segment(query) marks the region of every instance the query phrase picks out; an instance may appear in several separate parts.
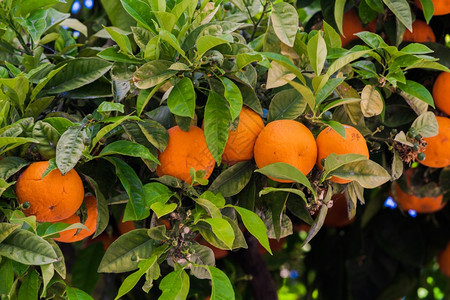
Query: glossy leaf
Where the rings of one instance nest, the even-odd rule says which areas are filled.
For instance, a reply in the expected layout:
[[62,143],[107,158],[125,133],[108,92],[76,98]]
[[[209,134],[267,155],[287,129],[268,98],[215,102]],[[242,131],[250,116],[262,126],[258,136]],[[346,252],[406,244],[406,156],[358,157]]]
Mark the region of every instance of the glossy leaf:
[[370,160],[366,159],[353,162],[346,164],[330,172],[330,176],[331,175],[344,179],[357,181],[362,187],[371,189],[379,186],[389,181],[391,177],[387,171],[382,167],[376,163]]
[[436,117],[434,113],[429,111],[418,116],[414,121],[411,126],[411,128],[414,128],[416,135],[419,134],[423,137],[427,138],[430,137],[436,136],[439,132],[439,125],[437,121]]
[[27,300],[38,299],[39,293],[39,289],[41,282],[38,272],[36,270],[32,270],[27,273],[19,289],[18,296],[18,300]]
[[174,85],[168,97],[167,101],[167,105],[172,113],[176,115],[185,117],[194,118],[195,110],[196,95],[193,84],[190,78],[185,77]]
[[[21,169],[29,164],[30,163],[20,157],[17,157],[10,156],[6,157],[3,157],[0,161],[0,178],[6,180]],[[1,233],[3,231],[1,230],[0,230]]]
[[56,262],[57,256],[51,245],[46,241],[40,237],[26,230],[18,229],[8,236],[0,245],[0,255],[4,256],[11,259],[27,265],[42,265]]
[[153,16],[152,11],[148,3],[140,0],[120,0],[124,9],[128,12],[128,14],[141,24],[147,29],[156,33],[155,26],[152,22]]
[[406,0],[383,0],[383,1],[386,5],[394,14],[401,23],[410,31],[412,31],[412,18],[410,6]]
[[161,297],[160,295],[159,300],[171,300],[186,299],[189,289],[189,277],[183,269],[176,270],[178,271],[173,271],[164,277],[161,281],[159,287],[162,292]]
[[72,170],[80,159],[85,148],[85,143],[87,139],[87,135],[85,131],[81,126],[72,126],[65,132],[61,136],[56,146],[56,164],[63,175]]
[[172,62],[163,60],[154,60],[143,65],[136,71],[133,77],[133,80],[136,86],[140,89],[147,89],[155,86],[163,82],[178,72],[175,70],[170,70],[169,68],[172,64]]
[[399,81],[398,86],[399,88],[408,94],[418,98],[426,103],[431,106],[434,107],[434,102],[431,93],[422,85],[414,81],[408,80],[406,80],[406,84],[400,83]]
[[212,266],[206,266],[211,276],[212,287],[211,300],[231,299],[235,298],[233,287],[228,277],[224,272],[217,268]]
[[221,80],[224,87],[224,96],[225,98],[228,102],[231,116],[231,120],[235,120],[239,115],[241,111],[243,104],[243,100],[241,92],[238,87],[234,82],[229,79],[225,77],[220,77],[220,81]]
[[210,218],[206,219],[202,219],[201,221],[207,223],[211,226],[213,232],[217,238],[221,241],[231,250],[233,245],[233,242],[235,238],[234,232],[232,227],[226,220],[218,218]]
[[231,119],[230,111],[227,103],[225,99],[214,91],[210,91],[205,108],[204,121],[204,132],[207,145],[210,152],[218,164],[220,164],[222,154],[223,154],[229,133],[229,126]]
[[298,17],[296,9],[290,4],[285,2],[278,2],[272,6],[272,10],[271,19],[273,26],[275,32],[280,41],[289,46],[293,47],[298,27]]
[[321,73],[325,63],[327,54],[327,50],[325,41],[320,32],[315,35],[308,41],[307,48],[309,58],[311,66],[318,77]]
[[121,141],[116,141],[109,144],[105,146],[99,154],[98,157],[117,154],[135,157],[139,157],[153,161],[159,164],[158,160],[147,148],[140,144],[134,143],[133,142],[120,140]]
[[88,294],[80,289],[74,288],[67,286],[66,289],[66,295],[68,300],[93,300],[93,298]]
[[259,242],[271,255],[272,253],[270,248],[269,241],[267,235],[267,231],[263,221],[254,212],[238,206],[234,206],[234,208],[240,215],[244,225],[247,229]]
[[270,103],[268,115],[267,119],[269,123],[270,122],[275,120],[286,119],[295,119],[301,115],[305,111],[307,103],[302,96],[297,90],[293,89],[287,89],[279,92],[273,97]]
[[98,269],[98,272],[105,273],[120,273],[132,271],[138,268],[138,258],[145,259],[151,256],[153,249],[153,240],[150,239],[147,234],[147,229],[136,229],[122,235],[110,245],[103,258]]
[[225,197],[229,197],[233,196],[237,194],[247,185],[251,178],[253,171],[253,164],[249,161],[245,161],[243,162],[239,162],[224,171],[214,180],[209,189],[214,193],[221,193]]

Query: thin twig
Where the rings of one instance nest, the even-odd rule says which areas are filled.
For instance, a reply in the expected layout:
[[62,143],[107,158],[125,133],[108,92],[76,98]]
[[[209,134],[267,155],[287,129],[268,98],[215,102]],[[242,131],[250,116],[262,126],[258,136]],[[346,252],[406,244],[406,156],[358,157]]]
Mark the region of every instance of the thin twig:
[[256,23],[254,23],[254,26],[252,34],[250,38],[250,42],[251,41],[253,40],[255,35],[257,31],[257,29],[263,18],[265,14],[266,10],[268,6],[269,1],[266,1],[265,5],[264,5],[262,13],[260,17]]

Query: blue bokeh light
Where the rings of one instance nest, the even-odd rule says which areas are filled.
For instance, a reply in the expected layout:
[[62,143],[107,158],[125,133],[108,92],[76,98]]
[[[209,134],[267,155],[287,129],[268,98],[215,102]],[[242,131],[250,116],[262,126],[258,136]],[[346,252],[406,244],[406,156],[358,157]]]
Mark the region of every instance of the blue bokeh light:
[[267,109],[263,109],[263,118],[267,118],[268,112],[268,110]]
[[80,36],[80,32],[79,31],[75,31],[74,30],[73,35],[74,38],[78,38]]
[[62,25],[61,27],[66,30],[70,29],[69,28],[68,26]]
[[73,14],[77,14],[81,9],[82,8],[81,3],[77,0],[74,2],[73,3],[71,9],[71,13]]
[[290,277],[293,279],[297,279],[299,275],[298,271],[294,270],[293,269],[290,273]]
[[415,218],[417,216],[417,212],[414,210],[410,209],[409,211],[408,209],[408,213],[411,217]]
[[387,197],[384,203],[384,206],[391,209],[395,209],[397,206],[397,204],[391,196],[390,196],[388,197]]
[[84,0],[84,6],[88,9],[92,9],[94,5],[94,0]]

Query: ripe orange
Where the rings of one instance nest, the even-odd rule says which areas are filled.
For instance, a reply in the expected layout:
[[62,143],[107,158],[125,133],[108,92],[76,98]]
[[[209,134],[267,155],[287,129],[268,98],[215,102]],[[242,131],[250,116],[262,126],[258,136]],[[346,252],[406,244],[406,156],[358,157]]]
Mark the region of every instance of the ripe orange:
[[366,30],[370,32],[375,33],[376,31],[377,23],[377,19],[374,19],[374,20],[367,24],[364,28],[364,30]]
[[255,112],[247,107],[243,107],[239,116],[239,123],[237,129],[229,132],[229,136],[222,157],[223,162],[229,165],[235,164],[235,163],[252,159],[255,141],[261,131],[264,127],[264,123],[260,116]]
[[[434,11],[433,15],[445,15],[450,13],[450,0],[432,0],[432,2],[434,6]],[[416,5],[422,10],[422,6],[419,0],[415,0]]]
[[449,118],[437,116],[436,118],[438,122],[439,127],[439,131],[437,135],[433,137],[425,138],[424,139],[427,144],[427,146],[424,152],[426,156],[425,160],[421,161],[422,164],[429,167],[438,168],[442,168],[450,165],[450,120]]
[[[299,122],[292,120],[276,120],[266,125],[257,138],[254,149],[254,155],[257,166],[261,168],[272,163],[281,162],[289,164],[295,167],[306,175],[311,171],[315,163],[317,155],[317,147],[314,137],[308,128]],[[272,179],[281,182],[292,182],[287,180]]]
[[434,83],[432,92],[434,101],[437,108],[446,114],[450,116],[450,72],[442,72],[437,78]]
[[[317,147],[318,148],[317,163],[320,169],[323,169],[322,163],[322,159],[327,158],[332,152],[339,155],[352,153],[355,154],[360,154],[369,158],[369,151],[365,139],[359,131],[353,127],[348,125],[344,125],[346,133],[346,138],[344,138],[330,127],[326,128],[320,132],[316,139]],[[342,184],[348,183],[352,180],[343,179],[333,176],[330,180],[334,182]]]
[[[443,195],[436,196],[432,197],[419,197],[415,195],[411,192],[406,192],[402,190],[399,184],[395,183],[395,197],[397,202],[403,210],[407,211],[410,210],[414,210],[418,213],[432,213],[441,210],[445,206],[446,202],[442,203]],[[411,187],[411,178],[413,173],[413,169],[408,169],[404,174],[406,178],[407,187]]]
[[420,43],[425,42],[435,42],[436,40],[435,36],[431,27],[425,22],[421,20],[415,20],[412,25],[412,32],[407,29],[406,29],[403,37],[403,41],[407,41]]
[[342,48],[343,47],[345,46],[349,43],[354,40],[358,39],[358,37],[354,34],[359,32],[364,31],[361,21],[356,13],[353,9],[352,9],[343,14],[343,35],[341,35]]
[[[86,209],[87,211],[87,216],[86,220],[84,224],[90,230],[82,229],[77,233],[78,229],[72,229],[60,232],[60,238],[54,238],[54,240],[61,242],[70,243],[74,242],[79,241],[95,233],[97,226],[97,214],[98,216],[97,207],[97,200],[94,196],[90,195],[85,198]],[[57,222],[71,224],[80,223],[81,221],[80,217],[76,213],[70,217],[66,219]]]
[[448,244],[447,242],[446,248],[438,254],[438,256],[437,260],[439,267],[439,271],[440,269],[441,273],[448,277],[450,277],[450,241]]
[[157,167],[156,172],[158,176],[169,175],[185,181],[191,184],[190,169],[192,166],[196,171],[203,170],[207,171],[204,180],[210,177],[215,165],[215,161],[210,152],[207,146],[203,130],[197,126],[191,125],[190,127],[190,131],[186,132],[182,131],[177,125],[168,130],[169,136],[169,141],[165,150],[159,154],[159,160],[161,164]]
[[330,209],[329,207],[325,220],[324,221],[324,225],[330,227],[343,227],[348,225],[352,223],[355,218],[350,219],[348,218],[347,199],[344,193],[332,195],[333,205]]
[[16,192],[19,204],[29,203],[29,208],[23,209],[23,212],[28,216],[35,215],[37,221],[44,222],[54,222],[62,220],[71,216],[78,210],[82,203],[84,196],[84,190],[82,181],[77,172],[73,169],[63,176],[59,170],[53,170],[42,179],[42,175],[49,165],[49,161],[33,162],[19,177],[16,184]]

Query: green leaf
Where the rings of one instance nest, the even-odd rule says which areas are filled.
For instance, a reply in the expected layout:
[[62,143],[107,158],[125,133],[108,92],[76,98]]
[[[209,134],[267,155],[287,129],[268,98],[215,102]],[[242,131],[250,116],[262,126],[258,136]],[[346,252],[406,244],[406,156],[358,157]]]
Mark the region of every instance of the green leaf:
[[233,196],[237,194],[247,185],[251,178],[253,171],[253,163],[248,161],[239,162],[222,172],[213,182],[208,189],[214,193],[221,193],[225,197],[229,197]]
[[80,159],[85,148],[85,142],[87,139],[87,135],[84,129],[80,126],[72,126],[65,132],[62,135],[58,141],[56,148],[56,164],[63,175],[70,171],[77,163]]
[[1,255],[21,263],[28,265],[43,265],[56,262],[57,256],[51,245],[42,238],[26,230],[18,229],[8,236],[0,245],[0,255]]
[[126,206],[123,221],[134,220],[140,220],[144,219],[150,215],[149,208],[146,204],[145,197],[144,189],[141,181],[133,169],[126,163],[122,160],[114,157],[103,157],[115,166],[116,174],[123,186],[129,197],[129,200]]
[[140,129],[142,133],[149,142],[161,152],[165,149],[168,143],[169,137],[167,130],[159,123],[157,121],[146,119],[145,120],[137,122],[137,124]]
[[[30,163],[20,157],[17,157],[10,156],[6,157],[3,157],[0,161],[0,178],[6,180],[21,169],[29,164]],[[1,230],[0,230],[1,233],[3,231]],[[1,239],[0,237],[0,241],[1,243]]]
[[66,295],[68,300],[95,300],[90,295],[83,291],[79,289],[67,286],[66,289]]
[[161,297],[160,295],[159,300],[171,300],[186,299],[189,289],[189,277],[183,269],[176,270],[178,271],[173,271],[167,275],[162,279],[160,283],[159,288],[162,292]]
[[406,84],[405,84],[398,82],[398,87],[402,90],[408,94],[413,96],[423,101],[434,108],[434,103],[433,98],[430,92],[422,85],[414,81],[408,80],[406,80]]
[[311,241],[314,236],[318,233],[322,226],[326,217],[328,209],[327,205],[322,205],[319,212],[312,225],[310,230],[309,230],[307,238],[305,239],[301,245],[301,247],[302,247]]
[[109,222],[109,212],[107,203],[105,197],[101,191],[96,181],[92,178],[86,175],[84,175],[84,179],[90,184],[91,188],[93,188],[95,193],[95,197],[97,200],[97,227],[95,232],[92,238],[94,238],[101,234],[107,227]]
[[167,100],[167,104],[171,112],[176,115],[185,117],[194,118],[195,110],[196,94],[194,90],[194,87],[190,78],[185,77],[175,84],[170,93]]
[[321,89],[317,91],[315,99],[316,106],[320,105],[334,90],[335,89],[347,78],[344,77],[340,77],[342,78],[333,78],[329,79]]
[[138,69],[133,76],[133,80],[136,86],[140,89],[147,89],[155,86],[163,82],[178,72],[175,70],[170,70],[169,68],[172,64],[172,62],[163,60],[155,60],[145,64]]
[[305,100],[302,96],[297,90],[293,89],[287,89],[279,92],[275,94],[270,103],[267,119],[268,123],[275,120],[286,119],[295,119],[301,115],[305,111],[307,104]]
[[215,193],[210,191],[206,191],[200,195],[199,198],[200,199],[206,199],[218,208],[222,209],[225,205],[226,201],[223,195],[219,193]]
[[217,268],[212,266],[206,266],[211,276],[212,289],[211,300],[234,299],[235,299],[235,294],[231,283],[229,278],[224,272]]
[[217,238],[221,241],[231,250],[234,242],[235,236],[232,226],[226,220],[218,218],[209,218],[205,219],[201,219],[200,221],[207,223],[211,226],[213,232]]
[[224,96],[225,98],[228,102],[230,110],[231,118],[231,120],[235,120],[239,115],[241,111],[243,104],[243,100],[241,92],[238,87],[234,82],[229,79],[225,77],[219,77],[224,87]]
[[13,102],[17,104],[23,113],[24,105],[29,88],[29,82],[27,78],[22,75],[18,75],[17,77],[13,78],[0,79],[0,84],[3,84],[6,89],[5,93]]
[[247,209],[237,206],[233,206],[235,210],[239,213],[244,224],[247,229],[271,255],[272,253],[270,248],[269,241],[267,235],[267,230],[265,226],[263,221],[259,218],[257,214]]
[[108,32],[112,39],[116,42],[119,47],[121,52],[125,54],[132,54],[132,53],[131,43],[127,35],[120,33],[116,31],[112,28],[103,26],[106,31]]
[[394,14],[401,23],[410,31],[412,31],[412,20],[411,9],[407,1],[405,0],[383,0],[383,1],[386,5]]
[[7,182],[3,179],[0,178],[0,196],[11,186],[16,182]]
[[426,138],[436,136],[439,132],[439,126],[436,117],[434,113],[430,111],[428,111],[418,116],[414,121],[411,126],[411,128],[414,128],[416,134],[418,134],[422,135],[422,137]]
[[367,158],[367,157],[363,155],[350,153],[348,154],[339,155],[334,153],[331,153],[325,160],[323,173],[322,176],[324,178],[328,178],[330,173],[331,172],[346,164],[353,162],[355,162],[368,159]]
[[0,295],[4,296],[9,295],[14,286],[14,273],[13,264],[11,260],[5,258],[0,261]]
[[105,251],[102,243],[94,240],[92,244],[91,244],[85,248],[78,250],[71,269],[72,276],[71,279],[71,285],[84,291],[90,294],[93,293],[100,277],[100,275],[97,271],[98,267],[103,256]]
[[277,53],[266,52],[262,52],[261,54],[270,59],[280,64],[296,75],[299,80],[304,84],[306,84],[305,78],[304,77],[299,68],[289,60],[289,59],[282,55]]
[[371,52],[373,50],[361,50],[363,51],[350,52],[350,53],[343,56],[334,61],[327,70],[326,75],[329,77],[337,71],[346,65],[359,58]]
[[[111,118],[110,122],[111,121],[113,121],[113,123],[103,127],[101,130],[99,130],[95,137],[94,137],[90,146],[90,150],[92,151],[100,140],[108,133],[121,124],[121,123],[130,119],[135,119],[140,120],[139,118],[128,116],[119,116],[115,118]],[[104,122],[105,122],[109,121],[105,119]]]
[[103,50],[98,53],[97,52],[97,56],[106,60],[114,61],[115,62],[130,63],[134,64],[135,63],[141,63],[141,61],[135,58],[133,58],[127,55],[120,52],[120,48],[116,50],[113,46]]
[[60,22],[60,26],[66,26],[77,31],[78,31],[86,37],[88,37],[88,30],[86,25],[85,25],[77,19],[73,18],[67,18],[69,19],[65,19],[61,24]]
[[155,202],[157,203],[152,204],[150,208],[153,210],[157,217],[157,218],[161,218],[161,217],[166,215],[172,212],[177,208],[177,204],[176,203],[164,204],[160,202]]
[[135,157],[140,157],[144,159],[147,159],[159,164],[158,160],[149,150],[149,149],[142,145],[128,141],[115,141],[105,146],[97,157],[100,157],[108,155],[112,155],[117,154],[130,156]]
[[40,284],[41,284],[38,272],[35,270],[30,270],[25,277],[19,289],[18,298],[18,300],[31,300],[38,299],[39,293]]
[[315,110],[315,99],[314,95],[312,91],[308,86],[304,85],[298,83],[293,81],[289,81],[289,84],[297,90],[305,100],[312,110]]
[[132,32],[133,34],[134,40],[141,50],[145,50],[145,48],[148,43],[154,36],[155,35],[151,32],[143,28],[139,27],[131,27]]
[[102,8],[106,11],[108,18],[111,22],[113,26],[117,27],[123,30],[129,30],[131,26],[135,26],[136,24],[135,20],[126,12],[121,3],[120,0],[101,0]]
[[28,108],[39,93],[54,76],[63,69],[66,65],[64,63],[64,65],[49,72],[49,74],[45,76],[45,77],[41,79],[32,91],[32,92],[30,96],[30,103],[28,106]]
[[0,224],[0,244],[4,240],[17,229],[21,227],[21,225],[19,224],[1,223]]
[[212,218],[218,218],[218,219],[222,218],[222,215],[218,207],[212,202],[206,199],[203,199],[201,196],[197,199],[195,199],[195,202],[201,206],[207,211],[208,215]]
[[45,264],[40,266],[42,275],[43,282],[43,286],[42,291],[40,297],[42,298],[46,297],[47,289],[52,278],[53,278],[54,274],[54,268],[53,264]]
[[63,254],[57,243],[53,240],[51,239],[47,239],[47,240],[52,247],[58,257],[56,262],[53,263],[53,266],[56,272],[64,279],[66,278],[66,268],[65,259]]
[[159,33],[159,38],[164,41],[168,43],[171,46],[183,57],[188,61],[190,60],[185,56],[185,54],[184,50],[182,50],[178,42],[178,41],[174,35],[168,31],[163,29],[161,29]]
[[229,126],[231,119],[230,111],[227,103],[225,99],[214,91],[210,91],[209,94],[205,109],[204,118],[204,133],[207,145],[210,152],[218,164],[220,164],[222,155],[229,135]]
[[44,159],[50,159],[55,157],[56,153],[56,146],[61,135],[53,126],[46,122],[42,121],[35,122],[33,129],[32,134],[35,139],[39,141],[37,148],[39,152]]
[[39,143],[39,141],[35,139],[31,138],[17,137],[0,137],[0,148],[6,146],[6,145],[10,145],[9,147],[1,151],[0,154],[1,154],[9,150],[24,144],[29,143]]
[[330,172],[330,175],[335,176],[339,178],[355,181],[359,183],[362,187],[371,189],[380,186],[390,180],[391,177],[387,171],[382,167],[376,163],[370,160],[366,159],[353,162],[346,164]]
[[426,54],[433,53],[433,49],[432,51],[430,48],[423,44],[419,43],[411,43],[407,45],[400,50],[402,52],[410,54]]
[[230,42],[220,37],[218,37],[209,35],[205,35],[198,38],[196,43],[197,45],[198,57],[202,57],[207,51],[219,45],[223,44],[227,44]]
[[262,168],[256,170],[256,172],[263,174],[267,176],[279,179],[287,180],[291,180],[301,184],[308,188],[315,196],[315,192],[311,186],[310,182],[304,174],[296,168],[291,165],[286,163],[279,162],[277,163],[270,164]]
[[289,46],[293,47],[296,35],[298,28],[298,17],[296,9],[290,4],[285,2],[278,2],[272,6],[271,21],[275,32],[280,41]]
[[337,0],[335,1],[334,12],[334,16],[336,24],[340,33],[343,35],[343,22],[344,8],[346,1],[347,0]]
[[281,188],[267,187],[265,188],[259,192],[259,196],[265,195],[274,192],[286,192],[295,194],[299,196],[306,202],[307,202],[305,195],[301,190],[293,188]]
[[70,14],[62,13],[52,8],[48,8],[50,9],[36,11],[27,18],[17,18],[17,20],[29,33],[35,43],[37,43],[42,35],[44,33],[53,26],[61,22],[65,19],[69,18]]
[[324,19],[323,23],[324,35],[324,39],[327,46],[331,48],[339,48],[342,46],[342,42],[340,37],[338,33],[336,32],[332,26],[330,26]]
[[139,0],[120,0],[124,9],[128,12],[128,14],[147,29],[155,33],[156,33],[155,25],[153,24],[152,20],[154,20],[154,16],[150,7],[146,2]]
[[420,0],[420,4],[421,3],[424,16],[427,23],[430,21],[434,13],[434,5],[432,1],[430,0]]
[[147,229],[136,229],[122,235],[110,245],[103,258],[98,269],[98,272],[105,273],[119,273],[128,272],[137,269],[139,259],[149,258],[151,256],[153,249],[153,241],[147,234]]
[[56,4],[65,2],[65,0],[22,0],[19,7],[16,7],[20,10],[20,15],[25,16],[29,13],[32,13],[38,10],[48,8],[55,5]]
[[57,69],[65,65],[65,67],[60,71],[46,84],[44,93],[51,94],[56,94],[76,89],[85,85],[92,83],[101,77],[112,68],[112,63],[111,63],[99,58],[89,57],[82,57],[69,60],[56,66]]
[[124,279],[120,287],[117,295],[115,299],[118,299],[123,296],[130,292],[139,281],[142,276],[154,266],[158,266],[157,260],[158,256],[154,255],[150,257],[150,258],[141,260],[138,265],[139,270],[131,274]]
[[307,47],[308,55],[310,62],[312,68],[318,77],[321,73],[325,63],[327,54],[327,50],[325,41],[320,32],[319,32],[311,38],[308,42]]

